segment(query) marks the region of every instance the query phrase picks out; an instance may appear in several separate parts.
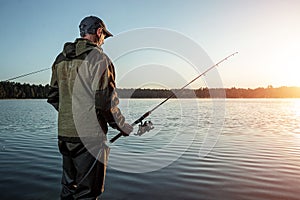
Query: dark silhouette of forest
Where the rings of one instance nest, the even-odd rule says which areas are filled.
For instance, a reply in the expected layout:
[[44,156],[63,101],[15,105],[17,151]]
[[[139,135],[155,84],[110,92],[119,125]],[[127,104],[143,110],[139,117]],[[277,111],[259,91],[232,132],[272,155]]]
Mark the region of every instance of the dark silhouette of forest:
[[49,85],[44,86],[42,85],[33,85],[25,83],[24,84],[13,82],[0,82],[0,99],[14,98],[18,99],[35,98],[39,99],[46,98],[49,91]]
[[[261,87],[254,89],[234,88],[236,87],[223,89],[215,88],[210,89],[206,88],[192,89],[184,89],[183,91],[179,91],[179,89],[170,90],[164,89],[117,89],[118,96],[121,98],[166,98],[172,95],[174,96],[171,98],[224,98],[226,93],[226,98],[300,98],[300,87],[281,87],[275,88],[269,85],[266,89]],[[46,98],[49,91],[49,85],[33,85],[25,83],[23,84],[15,82],[0,82],[0,99],[41,99]]]

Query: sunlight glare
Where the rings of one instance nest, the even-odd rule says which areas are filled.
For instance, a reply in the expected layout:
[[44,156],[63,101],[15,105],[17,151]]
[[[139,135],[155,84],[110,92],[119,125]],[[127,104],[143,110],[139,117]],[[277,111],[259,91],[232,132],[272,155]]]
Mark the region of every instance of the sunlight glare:
[[297,117],[300,117],[300,99],[299,99],[295,101],[295,113]]

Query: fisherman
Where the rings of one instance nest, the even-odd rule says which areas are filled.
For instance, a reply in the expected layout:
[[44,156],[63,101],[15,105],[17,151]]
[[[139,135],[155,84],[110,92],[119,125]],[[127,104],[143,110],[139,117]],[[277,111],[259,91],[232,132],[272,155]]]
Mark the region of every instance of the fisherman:
[[58,113],[58,146],[61,154],[63,163],[61,199],[97,199],[104,190],[104,183],[106,171],[106,166],[109,149],[105,144],[107,139],[106,134],[108,130],[108,125],[115,129],[119,130],[124,136],[128,136],[132,132],[133,128],[130,124],[125,123],[125,118],[118,107],[119,102],[115,88],[115,71],[114,66],[106,54],[103,53],[101,46],[105,39],[112,36],[101,19],[95,16],[88,16],[81,21],[79,26],[81,38],[76,39],[73,43],[70,42],[65,44],[62,52],[57,57],[52,67],[52,74],[49,93],[47,102],[54,106]]

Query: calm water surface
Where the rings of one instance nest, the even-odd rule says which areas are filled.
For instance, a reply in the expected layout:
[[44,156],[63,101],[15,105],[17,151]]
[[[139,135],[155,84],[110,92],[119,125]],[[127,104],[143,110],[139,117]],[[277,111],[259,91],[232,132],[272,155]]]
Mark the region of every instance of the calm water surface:
[[[247,199],[251,200],[270,199],[300,199],[300,99],[226,99],[226,103],[216,109],[211,99],[199,100],[172,100],[156,111],[149,118],[154,123],[155,129],[141,137],[133,136],[121,139],[111,146],[110,163],[106,179],[106,190],[100,199],[117,200],[157,199],[216,200],[238,200]],[[61,159],[57,146],[57,115],[53,108],[43,100],[0,100],[0,199],[40,199],[44,200],[59,199],[61,168]],[[161,100],[122,100],[120,107],[131,122],[160,102]],[[135,158],[129,166],[125,165],[121,169],[116,161],[130,159]],[[204,158],[199,152],[202,149],[207,150]],[[109,137],[116,135],[116,131],[110,130]],[[214,112],[220,113],[221,118],[215,117]],[[168,161],[165,167],[159,168],[160,164],[165,165],[164,161]],[[158,157],[151,158],[150,154]],[[145,173],[131,173],[135,171]]]

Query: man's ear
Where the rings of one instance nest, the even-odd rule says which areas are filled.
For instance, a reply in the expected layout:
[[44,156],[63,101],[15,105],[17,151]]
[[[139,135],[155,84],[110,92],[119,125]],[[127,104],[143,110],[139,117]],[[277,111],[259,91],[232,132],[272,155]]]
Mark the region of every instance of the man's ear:
[[102,33],[102,28],[100,28],[102,27],[98,28],[96,33],[98,37],[100,37]]

